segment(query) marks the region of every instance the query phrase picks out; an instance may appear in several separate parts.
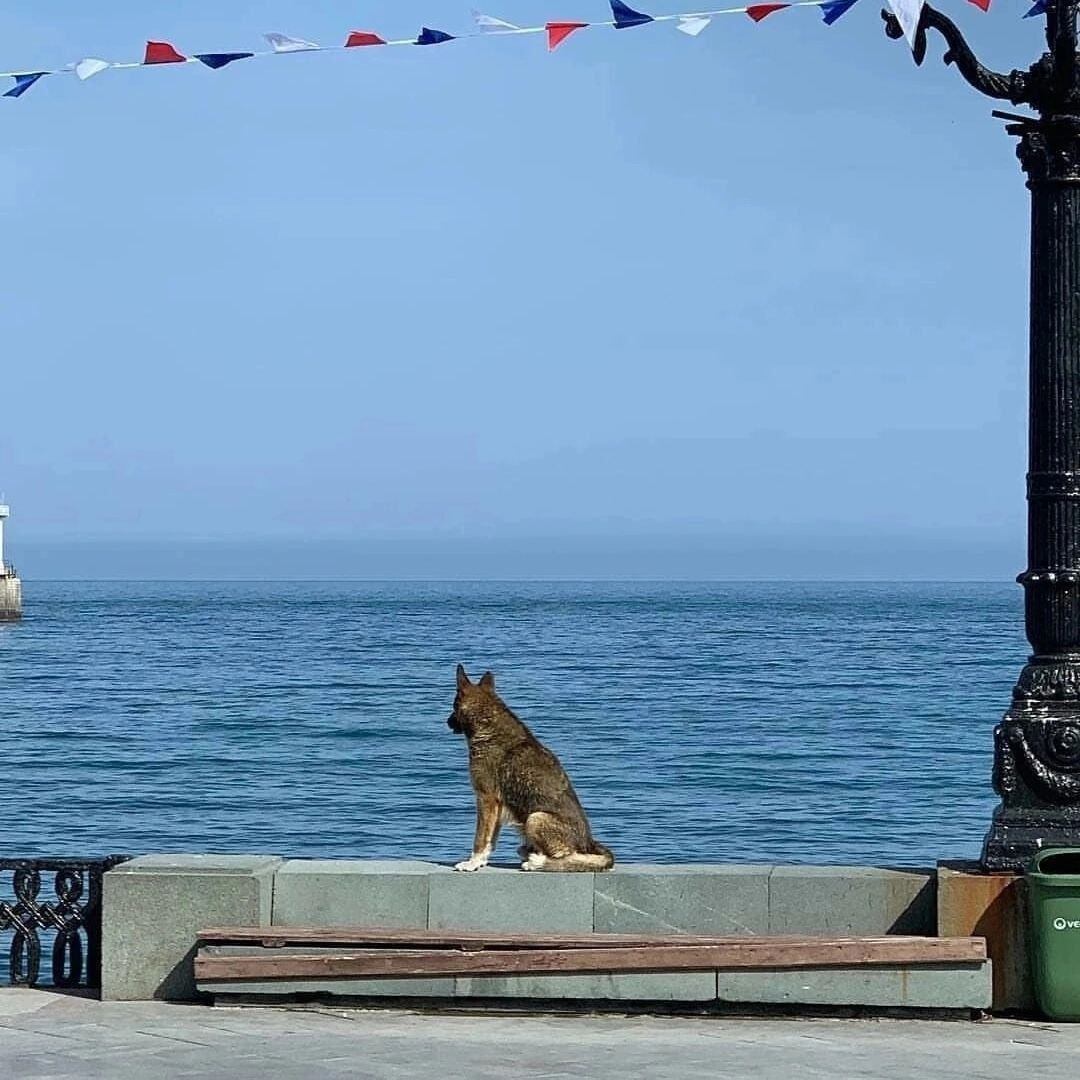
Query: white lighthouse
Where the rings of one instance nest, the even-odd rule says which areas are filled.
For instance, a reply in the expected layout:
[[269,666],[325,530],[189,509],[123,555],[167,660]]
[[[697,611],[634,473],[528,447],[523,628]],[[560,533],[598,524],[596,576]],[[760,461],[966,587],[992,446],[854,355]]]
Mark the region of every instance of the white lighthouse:
[[0,503],[0,621],[18,620],[21,616],[21,583],[12,566],[8,565],[4,558],[3,535],[5,521],[10,515],[10,509],[6,504]]

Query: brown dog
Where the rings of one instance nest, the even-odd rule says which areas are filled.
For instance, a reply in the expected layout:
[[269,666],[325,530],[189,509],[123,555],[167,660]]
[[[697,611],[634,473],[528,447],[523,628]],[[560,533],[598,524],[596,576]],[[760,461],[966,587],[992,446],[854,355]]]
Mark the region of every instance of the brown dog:
[[475,871],[486,865],[497,841],[500,825],[510,823],[521,831],[525,842],[519,850],[523,870],[568,871],[593,871],[610,869],[614,863],[613,853],[593,839],[587,819],[568,776],[555,755],[545,748],[495,693],[493,676],[489,671],[474,685],[461,665],[457,667],[457,692],[448,726],[457,733],[467,736],[470,774],[477,802],[477,823],[472,856],[454,866],[456,870]]

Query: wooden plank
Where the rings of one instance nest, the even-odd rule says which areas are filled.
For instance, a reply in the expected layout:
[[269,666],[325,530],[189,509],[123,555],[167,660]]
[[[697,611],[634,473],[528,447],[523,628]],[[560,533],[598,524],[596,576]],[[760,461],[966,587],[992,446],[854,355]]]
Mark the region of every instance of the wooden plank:
[[552,973],[642,972],[880,966],[911,966],[952,963],[982,963],[985,958],[985,942],[980,939],[912,939],[898,938],[785,941],[744,939],[722,945],[618,947],[569,949],[479,950],[372,949],[313,954],[284,955],[275,951],[255,956],[215,955],[212,947],[201,949],[195,957],[195,974],[198,981],[386,977],[398,978],[461,975],[502,975]]
[[[456,930],[397,929],[350,927],[254,927],[232,928],[208,928],[199,932],[197,940],[210,944],[235,944],[254,943],[269,947],[323,944],[335,946],[457,948],[473,945],[494,949],[507,948],[594,948],[657,945],[703,945],[724,944],[745,939],[728,936],[674,935],[520,933]],[[805,940],[804,936],[773,940]]]
[[477,947],[487,949],[553,949],[716,946],[738,946],[756,942],[787,943],[822,943],[830,941],[907,942],[913,952],[924,946],[935,963],[943,941],[962,942],[959,948],[967,954],[968,948],[983,949],[979,959],[985,958],[985,941],[980,938],[936,938],[891,936],[853,939],[797,935],[771,937],[691,935],[496,933],[481,931],[418,930],[346,927],[224,927],[199,931],[198,940],[208,944],[260,944],[268,948],[302,945],[362,946],[367,949],[421,947],[428,949]]

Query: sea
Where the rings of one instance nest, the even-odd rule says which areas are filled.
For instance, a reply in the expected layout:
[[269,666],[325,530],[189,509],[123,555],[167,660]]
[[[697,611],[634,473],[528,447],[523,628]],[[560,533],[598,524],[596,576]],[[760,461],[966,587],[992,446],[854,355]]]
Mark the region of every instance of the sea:
[[[996,800],[991,789],[992,732],[1026,656],[1020,589],[1008,583],[47,582],[25,581],[25,619],[0,626],[0,857],[85,856],[163,852],[246,852],[298,857],[458,860],[469,852],[475,819],[464,742],[447,728],[459,661],[476,677],[491,669],[501,696],[565,764],[598,836],[625,863],[759,862],[914,866],[977,856]],[[517,839],[504,835],[494,861],[512,863]]]

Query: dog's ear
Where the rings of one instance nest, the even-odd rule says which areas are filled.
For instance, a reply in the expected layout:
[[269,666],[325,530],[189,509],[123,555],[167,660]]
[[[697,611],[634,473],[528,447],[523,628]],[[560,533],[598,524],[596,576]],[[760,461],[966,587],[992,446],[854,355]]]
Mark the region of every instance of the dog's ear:
[[482,675],[479,681],[479,685],[486,690],[493,691],[495,687],[495,681],[494,676],[489,670]]
[[457,667],[456,674],[457,686],[459,690],[471,685],[469,678],[462,664],[459,663]]

